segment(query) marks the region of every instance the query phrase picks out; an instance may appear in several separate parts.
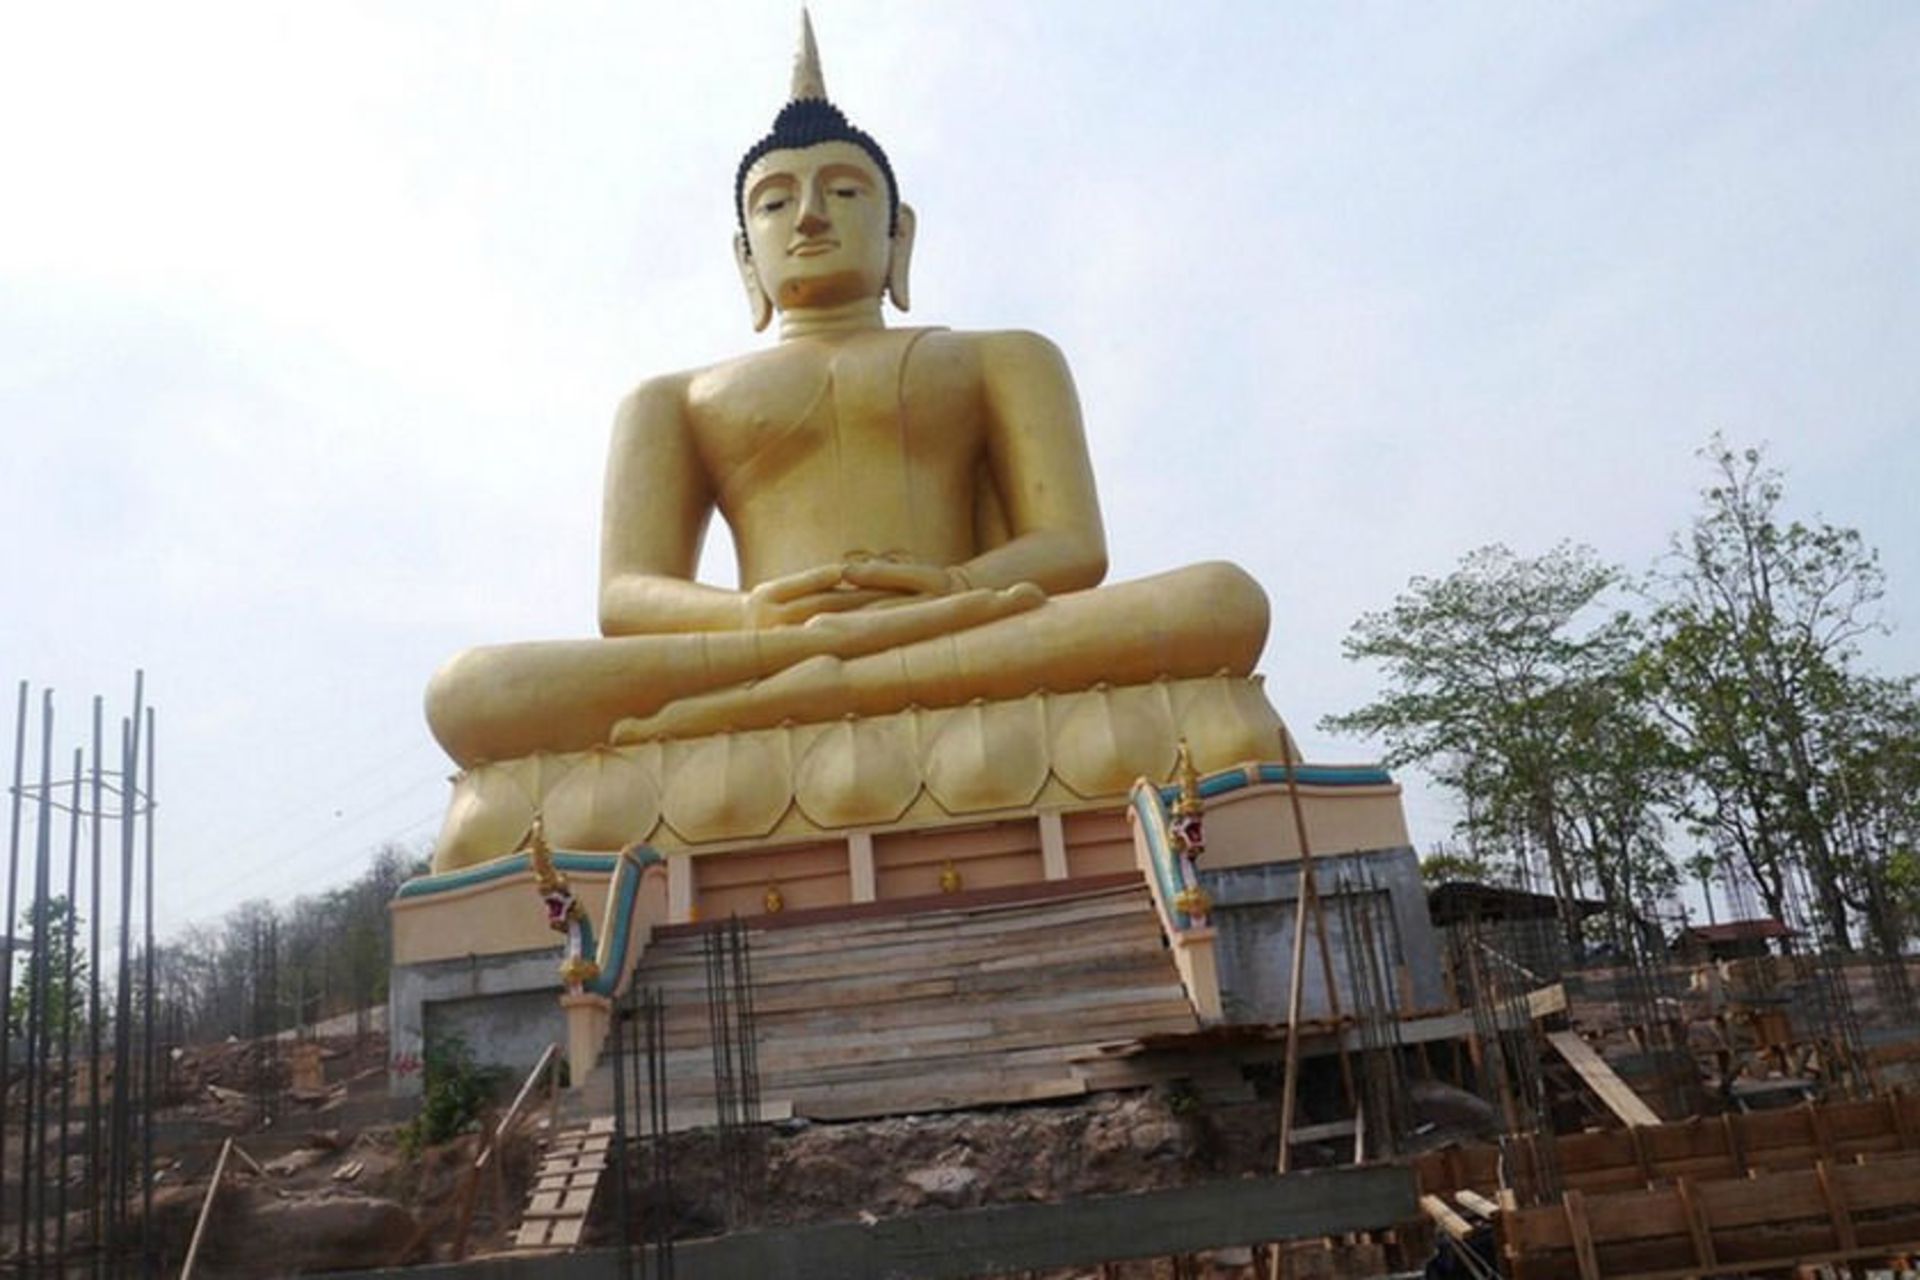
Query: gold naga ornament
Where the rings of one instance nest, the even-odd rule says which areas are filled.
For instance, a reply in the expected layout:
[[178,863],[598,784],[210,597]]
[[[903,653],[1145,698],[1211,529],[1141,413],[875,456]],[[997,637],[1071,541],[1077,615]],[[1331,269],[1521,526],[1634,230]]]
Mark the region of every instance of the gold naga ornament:
[[1203,924],[1212,907],[1211,896],[1198,880],[1197,861],[1205,851],[1203,804],[1199,789],[1199,776],[1187,742],[1183,737],[1179,743],[1175,774],[1179,793],[1172,807],[1169,835],[1183,887],[1176,893],[1173,906],[1198,924]]
[[577,992],[600,975],[600,967],[588,955],[588,924],[585,911],[573,893],[566,877],[555,865],[552,849],[545,837],[543,818],[537,813],[522,846],[536,879],[536,888],[544,905],[549,928],[564,935],[564,955],[560,970],[560,978],[569,991]]

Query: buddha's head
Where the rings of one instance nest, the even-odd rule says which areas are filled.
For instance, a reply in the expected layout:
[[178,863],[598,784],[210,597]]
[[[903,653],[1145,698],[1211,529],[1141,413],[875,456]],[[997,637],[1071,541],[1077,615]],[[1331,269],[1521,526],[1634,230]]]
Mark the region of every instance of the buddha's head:
[[879,144],[827,100],[810,25],[803,12],[801,47],[795,63],[792,99],[776,117],[772,129],[749,149],[737,168],[735,255],[757,330],[765,329],[774,311],[842,306],[888,295],[902,311],[908,307],[908,273],[915,222],[913,210],[900,202],[892,168]]

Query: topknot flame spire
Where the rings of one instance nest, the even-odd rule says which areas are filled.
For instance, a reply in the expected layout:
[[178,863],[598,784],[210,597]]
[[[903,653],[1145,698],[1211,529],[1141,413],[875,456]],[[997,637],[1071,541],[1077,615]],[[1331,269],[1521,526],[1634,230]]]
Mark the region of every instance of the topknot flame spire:
[[790,101],[812,100],[827,101],[828,97],[814,34],[807,9],[803,5],[799,48],[795,54],[790,93]]

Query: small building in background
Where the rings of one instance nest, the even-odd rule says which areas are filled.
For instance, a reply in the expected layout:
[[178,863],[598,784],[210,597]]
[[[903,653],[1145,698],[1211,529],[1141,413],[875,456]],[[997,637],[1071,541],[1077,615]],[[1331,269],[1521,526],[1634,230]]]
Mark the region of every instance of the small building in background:
[[1680,932],[1672,946],[1676,958],[1692,964],[1762,957],[1773,954],[1775,941],[1793,937],[1795,932],[1777,918],[1772,916],[1717,924],[1690,926]]

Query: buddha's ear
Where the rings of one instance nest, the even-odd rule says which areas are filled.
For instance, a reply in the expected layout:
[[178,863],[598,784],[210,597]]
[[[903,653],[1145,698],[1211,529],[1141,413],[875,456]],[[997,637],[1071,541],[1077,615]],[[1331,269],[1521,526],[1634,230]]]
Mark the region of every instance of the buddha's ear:
[[895,306],[903,313],[910,309],[909,279],[911,259],[917,220],[914,210],[903,202],[898,209],[896,230],[892,238],[886,288]]
[[733,242],[734,257],[748,300],[755,332],[765,331],[773,315],[773,305],[759,279],[744,233],[736,233]]

